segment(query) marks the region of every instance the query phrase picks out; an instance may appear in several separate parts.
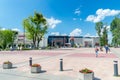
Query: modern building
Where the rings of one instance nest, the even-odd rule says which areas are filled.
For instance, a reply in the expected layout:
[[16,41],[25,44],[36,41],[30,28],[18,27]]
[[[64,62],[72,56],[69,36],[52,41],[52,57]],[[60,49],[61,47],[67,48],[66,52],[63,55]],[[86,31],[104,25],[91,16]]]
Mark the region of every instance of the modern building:
[[66,43],[70,42],[69,41],[69,37],[67,36],[48,36],[48,46],[51,46],[56,47],[54,46],[58,47],[62,47],[66,45]]
[[78,37],[80,36],[76,36],[72,38],[74,38],[74,44],[79,45],[83,47],[95,47],[93,46],[97,43],[99,43],[99,37],[91,37],[93,36],[89,37],[84,37],[82,36]]
[[[52,36],[48,36],[48,38],[44,38],[46,37],[42,38],[42,39],[39,44],[39,46],[42,47],[40,48],[49,46],[54,47],[94,47],[94,46],[97,42],[99,45],[99,37],[90,37],[76,36],[58,36],[50,35]],[[32,40],[27,39],[23,33],[19,33],[15,41],[14,42],[14,47],[17,48],[21,45],[24,45],[25,43],[26,47],[27,48],[32,48],[33,43]]]
[[97,43],[99,43],[99,37],[90,37],[76,36],[48,36],[48,45],[51,46],[56,47],[54,46],[60,47],[64,47],[68,46],[75,47],[73,46],[80,47],[95,47],[93,46]]

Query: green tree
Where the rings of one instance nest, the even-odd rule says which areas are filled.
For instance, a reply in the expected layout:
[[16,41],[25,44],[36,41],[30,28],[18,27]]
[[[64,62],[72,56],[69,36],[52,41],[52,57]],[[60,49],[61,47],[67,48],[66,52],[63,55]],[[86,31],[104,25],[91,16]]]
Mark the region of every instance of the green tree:
[[100,46],[103,46],[103,40],[101,32],[102,32],[103,24],[102,22],[97,22],[95,26],[95,28],[100,39],[99,38],[100,44]]
[[14,34],[13,31],[9,30],[0,30],[0,44],[2,48],[2,49],[6,49],[7,47],[8,46],[12,44],[14,40],[13,38]]
[[24,28],[26,32],[27,37],[30,39],[32,39],[34,47],[39,48],[39,43],[42,39],[45,34],[46,32],[47,34],[47,29],[48,29],[47,25],[47,21],[46,20],[43,16],[42,14],[36,12],[35,11],[34,16],[31,16],[24,20],[23,23]]
[[[103,24],[103,22],[97,22],[95,26],[95,28],[100,39],[99,38],[100,44],[100,46],[104,46],[104,45],[108,44],[108,32],[107,25]],[[105,25],[105,26],[104,27],[104,25]]]
[[113,38],[112,39],[112,43],[115,47],[116,46],[120,45],[120,18],[116,17],[115,17],[111,23],[110,26],[110,30],[112,33]]
[[103,30],[102,34],[103,33],[102,37],[103,41],[102,39],[103,45],[109,44],[108,43],[108,30],[106,25],[104,28],[103,26]]
[[0,50],[2,47],[2,32],[0,28]]
[[95,28],[99,37],[101,37],[102,27],[103,29],[103,23],[101,22],[97,22],[95,26]]

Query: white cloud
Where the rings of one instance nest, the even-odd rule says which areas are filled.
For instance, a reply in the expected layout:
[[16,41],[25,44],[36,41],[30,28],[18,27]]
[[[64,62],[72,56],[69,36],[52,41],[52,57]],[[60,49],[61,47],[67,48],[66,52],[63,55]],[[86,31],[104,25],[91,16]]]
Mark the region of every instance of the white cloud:
[[62,34],[61,34],[58,32],[51,32],[51,35],[55,35],[56,36],[60,35],[63,36],[67,36],[67,34],[66,33]]
[[[17,28],[15,28],[11,29],[11,30],[20,32],[21,31]],[[8,30],[5,28],[1,28],[1,30]]]
[[120,10],[116,10],[104,9],[99,9],[96,11],[96,15],[89,15],[86,19],[86,21],[90,21],[95,23],[96,22],[100,22],[98,21],[104,20],[105,17],[110,16],[114,16],[119,14],[120,12]]
[[76,9],[75,10],[74,14],[80,15],[80,9],[78,8]]
[[1,28],[1,30],[6,30],[6,28]]
[[83,37],[98,37],[97,32],[96,35],[92,35],[89,33],[88,33]]
[[11,30],[16,31],[20,32],[21,31],[17,28],[14,28]]
[[55,20],[52,16],[51,18],[46,18],[48,23],[49,27],[53,29],[53,28],[57,27],[55,26],[63,21],[56,19]]
[[90,33],[88,33],[84,36],[87,37],[91,36],[90,35]]
[[56,36],[61,34],[58,32],[51,32],[51,35],[56,35]]
[[82,30],[78,28],[74,29],[70,34],[70,36],[80,36],[80,35],[82,32]]

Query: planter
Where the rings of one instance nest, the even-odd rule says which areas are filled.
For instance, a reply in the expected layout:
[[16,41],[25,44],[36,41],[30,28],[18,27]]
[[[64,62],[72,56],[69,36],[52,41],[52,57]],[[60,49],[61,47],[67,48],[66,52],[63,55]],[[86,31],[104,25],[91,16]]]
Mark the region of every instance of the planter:
[[93,72],[91,73],[83,73],[79,72],[79,78],[78,76],[79,80],[94,80],[94,73]]
[[37,66],[39,67],[31,67],[31,73],[40,73],[41,71],[41,66]]
[[11,69],[12,67],[12,63],[6,63],[8,64],[3,63],[3,69]]

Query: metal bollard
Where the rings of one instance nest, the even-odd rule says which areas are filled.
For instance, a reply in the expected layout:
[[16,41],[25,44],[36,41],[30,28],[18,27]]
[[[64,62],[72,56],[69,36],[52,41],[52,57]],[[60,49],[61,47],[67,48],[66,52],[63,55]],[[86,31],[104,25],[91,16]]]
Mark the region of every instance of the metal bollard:
[[29,60],[29,66],[32,66],[32,57],[30,57]]
[[118,61],[114,61],[114,76],[118,76]]
[[63,59],[60,59],[60,71],[63,71]]

